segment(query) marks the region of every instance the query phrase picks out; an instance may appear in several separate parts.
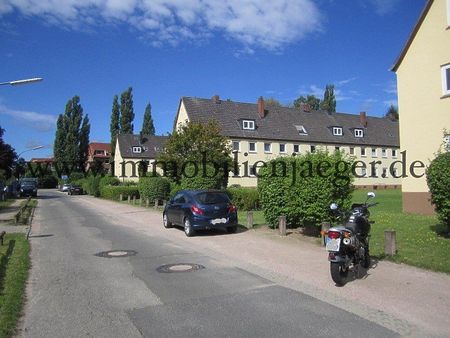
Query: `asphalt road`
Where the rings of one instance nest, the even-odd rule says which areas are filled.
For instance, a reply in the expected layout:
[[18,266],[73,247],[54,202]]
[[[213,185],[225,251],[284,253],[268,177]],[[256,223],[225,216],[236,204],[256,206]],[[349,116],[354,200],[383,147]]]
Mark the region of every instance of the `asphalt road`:
[[[85,196],[70,196],[54,191],[43,191],[35,215],[31,239],[32,249],[32,267],[27,293],[27,302],[20,335],[26,337],[289,337],[386,337],[399,336],[396,332],[345,310],[239,267],[225,255],[218,255],[197,245],[195,240],[185,237],[182,231],[171,229],[162,236],[160,215],[129,206],[120,209],[121,205]],[[166,264],[196,263],[205,268],[189,271],[162,272],[157,269]],[[222,241],[233,241],[233,235],[217,233],[211,235],[205,234],[196,239],[204,242],[219,236]],[[130,251],[131,255],[126,257],[102,257],[100,253],[111,250]],[[156,231],[143,233],[142,227],[133,224],[133,216],[148,220],[147,227]]]

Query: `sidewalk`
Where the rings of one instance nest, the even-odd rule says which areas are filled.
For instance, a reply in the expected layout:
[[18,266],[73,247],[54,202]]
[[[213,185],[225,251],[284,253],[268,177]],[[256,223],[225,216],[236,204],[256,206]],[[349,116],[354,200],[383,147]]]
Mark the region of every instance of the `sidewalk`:
[[450,275],[424,270],[402,264],[397,264],[385,261],[374,261],[368,272],[357,276],[343,287],[336,287],[330,276],[327,254],[323,247],[294,236],[282,237],[268,231],[250,230],[228,235],[221,232],[200,232],[197,237],[187,238],[181,229],[164,229],[162,225],[162,213],[148,209],[85,196],[77,201],[110,219],[112,225],[131,228],[146,236],[158,236],[172,241],[174,246],[194,249],[199,252],[229,260],[238,267],[268,279],[280,285],[299,291],[380,324],[405,336],[450,336],[450,322],[448,318],[450,311]]

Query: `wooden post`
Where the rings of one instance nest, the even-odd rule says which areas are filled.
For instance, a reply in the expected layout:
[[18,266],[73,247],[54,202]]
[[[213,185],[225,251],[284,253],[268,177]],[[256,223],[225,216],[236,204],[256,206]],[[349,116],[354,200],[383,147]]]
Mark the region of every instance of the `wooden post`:
[[150,201],[148,197],[146,200],[146,206],[148,209],[150,202]]
[[155,202],[154,207],[157,208],[159,204],[159,200],[157,199],[155,199]]
[[131,201],[131,195],[128,195],[128,203],[132,202]]
[[137,196],[133,195],[132,200],[133,205],[137,204],[136,203],[136,197]]
[[247,211],[247,228],[251,229],[252,227],[253,229],[253,211]]
[[286,216],[282,215],[283,216],[279,216],[279,231],[281,236],[286,236]]
[[139,199],[140,203],[141,208],[143,205],[143,199],[142,197]]
[[321,225],[321,229],[322,245],[325,246],[326,244],[325,239],[326,241],[326,234],[330,228],[331,226],[332,225],[328,222],[322,222]]
[[384,233],[385,240],[384,253],[389,256],[395,255],[397,253],[396,242],[396,231],[394,230],[385,230]]
[[165,200],[163,200],[163,205],[162,205],[165,209],[165,207],[167,203],[167,201]]
[[122,201],[123,199],[123,194],[120,194],[119,197],[119,201]]

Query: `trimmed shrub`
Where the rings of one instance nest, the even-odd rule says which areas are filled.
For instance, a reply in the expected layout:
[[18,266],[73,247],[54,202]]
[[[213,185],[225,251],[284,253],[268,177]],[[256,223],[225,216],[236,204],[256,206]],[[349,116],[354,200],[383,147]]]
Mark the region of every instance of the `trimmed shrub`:
[[141,198],[146,199],[148,198],[150,201],[159,200],[167,200],[169,196],[170,192],[170,182],[165,178],[159,177],[140,177],[138,187]]
[[181,189],[197,190],[210,189],[220,189],[223,182],[223,171],[216,172],[215,168],[211,166],[206,165],[204,171],[202,166],[197,167],[193,165],[187,165],[184,169],[180,184]]
[[175,182],[170,181],[170,191],[169,198],[173,198],[178,192],[182,190],[181,186]]
[[235,187],[233,188],[229,187],[227,191],[233,204],[237,206],[238,210],[256,210],[260,209],[259,194],[257,188],[239,187],[240,188]]
[[332,217],[329,207],[331,203],[336,202],[341,208],[348,209],[351,203],[351,194],[353,190],[351,169],[352,161],[349,157],[340,152],[331,153],[320,151],[314,153],[309,153],[295,157],[281,158],[268,162],[266,166],[261,168],[259,172],[258,187],[261,205],[267,222],[273,227],[278,226],[278,216],[286,215],[287,222],[290,227],[301,226],[318,226],[323,221],[330,221]]
[[135,196],[139,199],[139,191],[137,186],[114,186],[108,185],[101,188],[101,196],[104,198],[114,200],[118,200],[120,196],[121,193],[124,199],[128,198],[128,196]]
[[447,228],[447,232],[450,232],[450,152],[444,152],[446,153],[441,153],[431,162],[426,171],[427,182],[431,195],[431,201],[434,205],[438,218]]
[[[84,190],[87,194],[97,197],[101,196],[100,195],[100,181],[101,177],[99,176],[88,176],[88,177],[82,180],[81,179],[83,191]],[[80,181],[79,179],[78,182]]]
[[120,181],[117,177],[113,176],[105,176],[100,178],[99,186],[100,190],[104,187],[109,185],[113,186],[117,186],[120,185]]

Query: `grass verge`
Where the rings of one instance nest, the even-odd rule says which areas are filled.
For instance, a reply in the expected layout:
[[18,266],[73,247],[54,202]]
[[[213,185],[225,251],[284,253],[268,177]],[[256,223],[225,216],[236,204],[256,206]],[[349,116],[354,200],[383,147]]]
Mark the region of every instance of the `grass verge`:
[[4,245],[0,247],[0,337],[10,337],[14,335],[16,328],[17,322],[21,314],[22,308],[24,301],[24,293],[30,265],[30,259],[29,254],[30,248],[29,243],[26,239],[24,234],[7,234],[4,241]]
[[19,217],[17,224],[21,225],[28,224],[28,221],[33,209],[37,206],[38,201],[33,199],[29,200],[31,201],[23,201],[25,202],[21,205],[25,206]]
[[4,209],[8,207],[14,203],[15,201],[15,199],[8,199],[4,201],[0,201],[0,210]]

